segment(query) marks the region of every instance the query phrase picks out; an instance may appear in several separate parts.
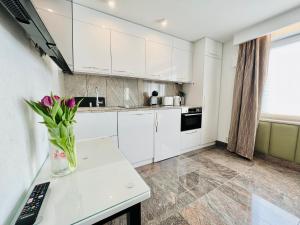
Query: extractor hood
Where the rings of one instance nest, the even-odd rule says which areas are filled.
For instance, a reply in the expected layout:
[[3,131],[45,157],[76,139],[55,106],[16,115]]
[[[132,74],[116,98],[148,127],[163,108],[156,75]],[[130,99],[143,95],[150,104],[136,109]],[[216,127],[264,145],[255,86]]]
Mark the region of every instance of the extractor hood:
[[34,6],[30,0],[0,0],[0,2],[5,8],[17,21],[24,29],[30,38],[34,42],[41,52],[47,54],[57,65],[57,66],[61,68],[63,72],[68,73],[73,73],[57,46],[47,29]]

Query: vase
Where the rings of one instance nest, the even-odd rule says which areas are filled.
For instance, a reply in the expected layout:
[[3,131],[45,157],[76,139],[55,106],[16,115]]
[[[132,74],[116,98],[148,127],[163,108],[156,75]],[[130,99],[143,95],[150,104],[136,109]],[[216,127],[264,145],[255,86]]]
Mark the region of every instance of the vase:
[[75,146],[74,149],[70,149],[65,151],[51,144],[50,157],[51,168],[52,176],[58,177],[63,176],[65,176],[75,171],[77,167],[77,156]]

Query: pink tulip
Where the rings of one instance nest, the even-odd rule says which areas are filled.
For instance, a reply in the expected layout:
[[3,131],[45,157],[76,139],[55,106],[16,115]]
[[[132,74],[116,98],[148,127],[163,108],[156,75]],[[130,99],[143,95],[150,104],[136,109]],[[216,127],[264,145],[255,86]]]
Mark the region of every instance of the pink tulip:
[[51,97],[49,96],[44,96],[41,101],[41,104],[46,107],[52,107],[53,105],[53,101]]
[[60,97],[56,95],[53,96],[56,101],[59,101],[60,99]]
[[74,107],[76,103],[75,102],[75,98],[70,98],[72,99],[68,99],[66,102],[66,104],[69,108],[73,108]]

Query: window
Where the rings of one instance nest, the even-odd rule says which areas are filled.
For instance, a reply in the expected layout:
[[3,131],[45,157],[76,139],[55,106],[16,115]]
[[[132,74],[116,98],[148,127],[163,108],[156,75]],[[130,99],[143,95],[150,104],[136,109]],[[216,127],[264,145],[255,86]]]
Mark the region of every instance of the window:
[[267,118],[283,120],[293,120],[300,121],[300,36],[273,42],[270,52],[270,57],[268,75],[263,93],[262,106],[262,117]]

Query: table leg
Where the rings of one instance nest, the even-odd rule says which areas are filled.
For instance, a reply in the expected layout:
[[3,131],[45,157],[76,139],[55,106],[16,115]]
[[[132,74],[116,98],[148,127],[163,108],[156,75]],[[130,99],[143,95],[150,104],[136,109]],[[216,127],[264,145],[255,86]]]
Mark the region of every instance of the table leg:
[[141,225],[141,203],[139,203],[129,208],[127,214],[127,225]]

